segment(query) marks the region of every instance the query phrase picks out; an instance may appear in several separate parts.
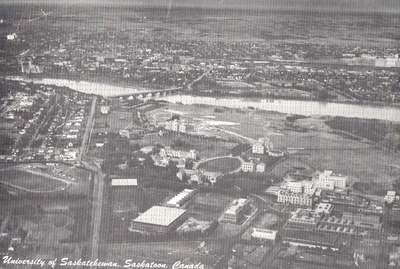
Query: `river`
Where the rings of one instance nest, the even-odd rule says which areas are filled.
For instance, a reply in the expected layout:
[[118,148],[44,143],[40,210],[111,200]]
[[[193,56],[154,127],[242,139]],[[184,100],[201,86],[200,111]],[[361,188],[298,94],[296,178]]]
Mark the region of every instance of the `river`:
[[9,80],[20,81],[30,83],[48,85],[52,85],[60,87],[67,87],[73,90],[84,93],[88,94],[92,94],[106,97],[110,97],[124,95],[135,94],[143,92],[149,92],[149,90],[144,88],[136,87],[125,87],[119,86],[103,83],[92,82],[86,81],[78,81],[65,79],[43,78],[42,79],[36,78],[27,78],[20,76],[10,76],[5,78]]
[[[322,116],[336,116],[360,118],[384,120],[398,122],[400,122],[400,108],[398,107],[364,105],[356,104],[334,103],[303,100],[282,100],[278,99],[272,100],[263,100],[252,98],[232,98],[228,97],[222,98],[185,95],[169,95],[171,96],[160,97],[157,99],[175,103],[181,103],[186,105],[197,104],[228,107],[231,108],[247,108],[251,107],[262,110],[269,111],[274,111],[289,114],[295,114],[307,116],[317,115]],[[148,92],[148,89],[140,88],[123,87],[101,83],[82,81],[76,81],[64,79],[29,79],[18,76],[13,77],[7,77],[7,79],[48,85],[63,86],[68,87],[75,91],[107,97],[132,94],[144,92]]]
[[169,96],[161,97],[157,99],[175,103],[181,103],[187,105],[198,104],[236,108],[247,108],[252,107],[259,110],[272,111],[289,114],[295,114],[307,116],[319,115],[320,116],[334,116],[349,117],[371,119],[385,120],[389,121],[400,122],[400,108],[392,107],[366,105],[322,102],[298,100],[263,100],[251,98],[222,98],[206,97],[186,95],[173,95]]

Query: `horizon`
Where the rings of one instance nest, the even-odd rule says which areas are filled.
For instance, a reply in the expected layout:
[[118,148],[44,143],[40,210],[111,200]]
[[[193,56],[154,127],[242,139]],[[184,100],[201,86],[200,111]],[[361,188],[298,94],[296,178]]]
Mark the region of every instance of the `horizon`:
[[400,14],[400,1],[396,0],[304,0],[254,0],[250,1],[230,0],[143,0],[116,0],[111,3],[105,0],[61,0],[57,1],[51,0],[4,0],[0,5],[19,5],[23,4],[32,5],[64,6],[75,5],[92,5],[102,7],[128,7],[126,6],[149,8],[153,7],[157,8],[191,8],[214,9],[228,9],[271,11],[275,10],[296,11],[350,13],[358,12],[363,13],[373,12],[374,13],[391,13]]

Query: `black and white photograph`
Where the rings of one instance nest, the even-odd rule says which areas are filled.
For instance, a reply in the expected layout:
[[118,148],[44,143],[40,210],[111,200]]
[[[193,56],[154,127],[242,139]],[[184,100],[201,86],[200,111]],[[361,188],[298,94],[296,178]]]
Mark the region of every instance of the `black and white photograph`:
[[400,269],[400,0],[0,0],[0,269],[351,269]]

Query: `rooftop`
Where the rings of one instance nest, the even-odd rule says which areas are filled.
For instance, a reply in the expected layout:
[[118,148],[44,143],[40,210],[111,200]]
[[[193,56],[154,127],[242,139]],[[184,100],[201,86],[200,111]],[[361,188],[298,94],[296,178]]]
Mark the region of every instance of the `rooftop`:
[[233,201],[232,201],[229,207],[226,211],[226,214],[236,214],[239,209],[240,209],[248,203],[248,199],[241,198]]
[[186,211],[187,210],[182,209],[169,207],[159,206],[153,206],[135,219],[134,218],[134,222],[137,222],[162,226],[168,226],[174,222],[177,219],[183,215]]
[[168,201],[167,204],[168,205],[172,205],[174,206],[178,204],[184,199],[188,196],[192,194],[195,191],[192,189],[185,189],[179,193]]
[[116,178],[111,180],[111,185],[114,186],[138,186],[137,179],[124,179]]

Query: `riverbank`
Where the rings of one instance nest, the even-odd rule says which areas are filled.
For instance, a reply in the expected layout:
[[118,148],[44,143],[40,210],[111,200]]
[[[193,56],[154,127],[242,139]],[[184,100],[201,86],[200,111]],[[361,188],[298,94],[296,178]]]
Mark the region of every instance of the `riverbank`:
[[[268,111],[273,111],[288,114],[295,114],[305,116],[334,116],[352,118],[359,118],[383,120],[396,122],[400,122],[400,106],[386,106],[374,104],[373,105],[336,102],[324,102],[308,100],[274,99],[247,98],[237,97],[209,97],[190,95],[181,95],[169,96],[157,98],[157,100],[163,100],[169,102],[190,105],[199,104],[244,109],[256,109]],[[79,92],[107,97],[113,97],[123,95],[146,93],[152,90],[140,87],[124,87],[108,84],[84,81],[78,81],[63,79],[53,79],[49,78],[35,79],[31,79],[20,76],[9,76],[4,79],[47,85],[52,85],[60,87],[66,87]]]
[[228,98],[224,97],[220,98],[212,97],[204,97],[189,95],[175,95],[156,98],[159,100],[175,103],[180,103],[186,105],[206,105],[240,109],[248,109],[269,111],[273,111],[288,114],[293,114],[305,116],[326,116],[352,118],[359,118],[383,120],[387,121],[400,122],[400,108],[394,107],[388,107],[352,104],[334,103],[330,103],[314,101],[294,100],[280,100],[270,99],[272,100],[262,99],[264,100],[249,98]]

